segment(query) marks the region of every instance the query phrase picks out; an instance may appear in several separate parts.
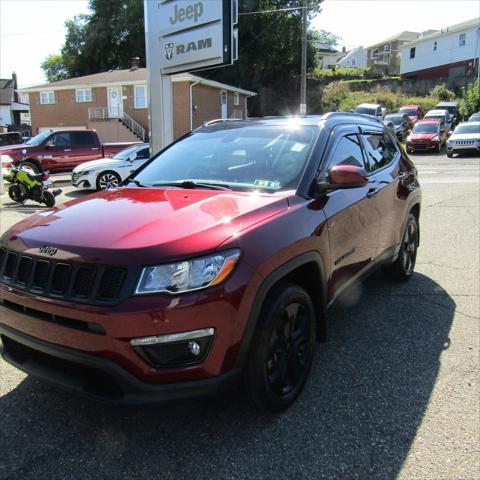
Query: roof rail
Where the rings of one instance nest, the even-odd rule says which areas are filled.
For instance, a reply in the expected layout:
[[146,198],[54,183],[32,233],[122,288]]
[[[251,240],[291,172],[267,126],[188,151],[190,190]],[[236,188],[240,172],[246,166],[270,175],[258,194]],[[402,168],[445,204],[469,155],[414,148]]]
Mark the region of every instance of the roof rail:
[[209,121],[205,122],[204,121],[202,126],[208,126],[223,122],[227,122],[238,121],[244,120],[241,118],[228,118],[226,119],[220,118],[216,119],[213,119]]
[[328,118],[343,116],[354,117],[362,119],[367,120],[375,121],[379,123],[382,123],[382,121],[375,117],[369,115],[356,113],[352,112],[329,112],[325,114],[324,113],[323,117]]

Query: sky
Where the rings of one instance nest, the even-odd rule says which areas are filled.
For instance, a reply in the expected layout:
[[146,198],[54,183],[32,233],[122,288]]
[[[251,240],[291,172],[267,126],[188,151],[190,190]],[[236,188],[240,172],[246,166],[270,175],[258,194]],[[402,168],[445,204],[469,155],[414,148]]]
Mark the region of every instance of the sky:
[[[312,26],[334,32],[342,38],[339,46],[345,46],[349,49],[359,45],[368,46],[404,30],[421,31],[440,28],[480,16],[480,0],[325,0],[322,12],[313,21]],[[10,78],[12,72],[16,71],[20,87],[46,82],[40,64],[47,55],[59,52],[64,41],[65,31],[64,22],[79,13],[88,13],[88,0],[0,0],[0,78]]]

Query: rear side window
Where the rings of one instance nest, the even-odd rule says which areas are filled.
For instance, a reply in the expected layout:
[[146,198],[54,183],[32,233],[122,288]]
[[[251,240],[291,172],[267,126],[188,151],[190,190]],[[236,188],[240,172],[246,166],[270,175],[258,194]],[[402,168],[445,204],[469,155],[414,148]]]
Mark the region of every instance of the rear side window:
[[385,133],[381,134],[363,134],[365,148],[367,159],[367,171],[373,172],[391,163],[399,151],[396,145],[389,135]]
[[87,145],[91,145],[95,144],[94,136],[93,136],[92,132],[82,131],[78,131],[80,132],[72,132],[73,140],[75,145],[79,145],[82,146]]
[[342,137],[336,147],[329,164],[329,168],[338,165],[349,165],[361,167],[364,167],[363,155],[357,134],[353,134]]

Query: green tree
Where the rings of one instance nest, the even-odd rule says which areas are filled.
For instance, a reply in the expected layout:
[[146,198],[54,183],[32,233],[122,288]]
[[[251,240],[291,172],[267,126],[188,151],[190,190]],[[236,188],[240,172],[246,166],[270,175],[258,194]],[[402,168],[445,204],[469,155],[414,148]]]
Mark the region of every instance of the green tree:
[[464,119],[468,119],[469,116],[476,112],[480,111],[480,89],[479,80],[477,79],[474,84],[471,84],[467,87],[462,89],[462,99],[459,106],[460,114]]
[[309,35],[313,41],[323,44],[327,46],[334,47],[338,45],[341,39],[341,37],[329,31],[322,29],[316,30],[310,30]]
[[44,72],[45,76],[49,82],[53,82],[58,80],[62,80],[68,78],[68,73],[62,54],[52,54],[47,56],[41,64],[41,67]]

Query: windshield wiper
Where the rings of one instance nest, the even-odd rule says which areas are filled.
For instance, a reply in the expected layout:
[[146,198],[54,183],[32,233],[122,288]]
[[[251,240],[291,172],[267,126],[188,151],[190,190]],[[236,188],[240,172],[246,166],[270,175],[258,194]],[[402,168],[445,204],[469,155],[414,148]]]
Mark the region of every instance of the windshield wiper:
[[128,182],[132,182],[136,184],[139,187],[146,187],[144,188],[148,187],[148,186],[135,179],[129,179]]
[[215,190],[223,190],[227,191],[232,189],[230,187],[222,184],[211,183],[201,182],[195,182],[191,180],[183,180],[185,181],[171,182],[161,182],[153,183],[152,186],[171,186],[188,189],[203,188]]

